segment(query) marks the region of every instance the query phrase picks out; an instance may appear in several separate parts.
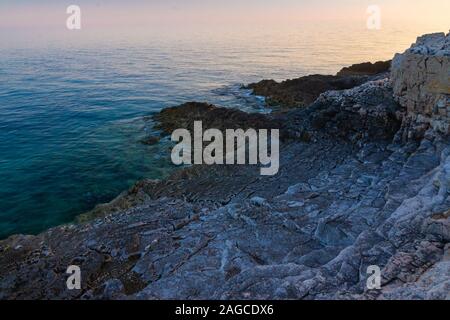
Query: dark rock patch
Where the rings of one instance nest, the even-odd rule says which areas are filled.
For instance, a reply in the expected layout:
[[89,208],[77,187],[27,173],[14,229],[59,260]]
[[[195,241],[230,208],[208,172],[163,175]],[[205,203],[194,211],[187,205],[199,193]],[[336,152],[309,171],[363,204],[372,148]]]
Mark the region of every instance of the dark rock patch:
[[160,140],[160,138],[156,136],[150,136],[145,138],[140,141],[142,144],[149,145],[153,145],[157,144]]
[[154,115],[153,119],[157,121],[156,128],[162,130],[164,135],[169,135],[175,130],[180,128],[193,130],[194,121],[202,121],[203,128],[213,128],[221,130],[228,129],[236,129],[240,128],[244,130],[248,128],[261,129],[278,129],[282,126],[278,120],[266,115],[255,113],[248,113],[235,109],[218,107],[210,104],[198,102],[190,102],[163,110],[159,113]]
[[349,89],[360,85],[372,79],[371,77],[388,72],[392,61],[380,61],[375,63],[366,62],[368,63],[355,64],[349,67],[345,67],[335,75],[310,75],[294,79],[284,81],[279,83],[273,80],[263,80],[257,83],[252,83],[245,87],[247,89],[252,89],[254,94],[265,97],[268,105],[280,107],[282,112],[285,109],[307,106],[316,100],[321,93],[332,90],[340,90]]
[[245,88],[252,89],[254,94],[266,97],[267,104],[274,106],[279,106],[282,108],[293,108],[306,106],[314,102],[321,93],[331,90],[342,90],[352,88],[361,84],[367,81],[369,77],[363,76],[349,76],[315,75],[311,75],[284,81],[280,83],[273,80],[264,80],[257,83],[250,84]]
[[368,62],[358,64],[354,64],[348,67],[345,67],[338,72],[336,76],[344,76],[367,75],[374,75],[390,71],[391,60],[387,61],[379,61],[374,63]]

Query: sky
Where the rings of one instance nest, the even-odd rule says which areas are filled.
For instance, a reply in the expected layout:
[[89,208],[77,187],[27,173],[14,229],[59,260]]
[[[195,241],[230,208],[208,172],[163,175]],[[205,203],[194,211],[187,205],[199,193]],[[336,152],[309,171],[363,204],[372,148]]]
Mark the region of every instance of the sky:
[[382,11],[382,18],[386,21],[400,22],[405,20],[419,24],[433,24],[446,27],[446,32],[450,27],[450,0],[444,0],[219,0],[81,0],[0,0],[0,28],[4,30],[12,29],[43,28],[53,28],[64,27],[67,18],[66,9],[69,5],[78,5],[82,11],[83,26],[91,28],[105,28],[148,27],[165,25],[175,27],[190,25],[241,25],[288,24],[307,21],[346,20],[364,21],[367,17],[366,9],[370,5],[379,5]]

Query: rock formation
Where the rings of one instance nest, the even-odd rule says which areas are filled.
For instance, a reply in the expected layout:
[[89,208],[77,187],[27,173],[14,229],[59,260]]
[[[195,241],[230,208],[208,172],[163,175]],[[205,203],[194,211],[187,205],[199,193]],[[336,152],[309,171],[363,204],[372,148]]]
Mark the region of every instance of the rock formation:
[[268,105],[284,109],[288,109],[306,106],[313,102],[322,93],[331,90],[340,90],[352,88],[368,81],[368,77],[364,76],[345,76],[319,75],[311,75],[290,80],[286,80],[280,83],[273,80],[264,80],[260,82],[248,85],[246,89],[252,89],[255,95],[264,96]]
[[278,107],[275,111],[281,111],[298,107],[303,107],[307,106],[316,100],[321,93],[332,90],[342,90],[352,88],[370,80],[385,76],[390,66],[390,61],[382,62],[356,64],[341,70],[336,76],[330,75],[310,75],[294,79],[284,81],[280,83],[273,80],[263,80],[257,83],[250,84],[245,88],[252,89],[254,95],[264,96],[268,105]]
[[[280,122],[286,139],[282,144],[279,175],[263,178],[255,166],[194,166],[180,170],[164,181],[143,181],[95,214],[96,220],[57,227],[36,236],[17,235],[0,242],[0,299],[50,298],[95,299],[371,299],[450,299],[450,137],[440,124],[449,122],[448,113],[440,112],[440,100],[448,94],[436,79],[449,70],[444,58],[448,59],[448,37],[431,35],[420,38],[414,47],[394,59],[392,77],[370,81],[348,90],[324,92],[311,106],[271,116],[266,120]],[[66,290],[66,267],[77,264],[82,270],[82,290]],[[367,289],[367,267],[376,265],[381,269],[381,289]],[[192,121],[191,112],[180,113],[187,127]],[[442,70],[426,59],[431,55],[431,60],[442,59]],[[424,60],[415,71],[402,69]],[[181,107],[204,109],[204,104]],[[211,106],[211,112],[228,114]],[[414,86],[413,79],[419,79],[420,86]],[[176,108],[162,113],[177,113]]]
[[374,63],[369,62],[357,64],[355,64],[349,67],[345,67],[337,73],[338,76],[353,75],[374,75],[390,71],[391,61],[379,61]]
[[151,118],[157,121],[156,128],[162,130],[162,135],[170,135],[175,129],[182,128],[192,130],[194,121],[202,121],[205,128],[215,128],[221,130],[230,129],[247,128],[262,129],[260,128],[273,129],[279,129],[282,124],[277,120],[258,113],[247,113],[239,110],[228,108],[220,108],[210,104],[195,102],[189,102],[178,106],[164,109]]
[[396,99],[399,103],[407,108],[407,113],[408,121],[414,123],[415,127],[412,131],[414,133],[424,133],[430,126],[435,130],[445,133],[450,132],[450,37],[442,33],[437,33],[417,38],[417,43],[404,53],[395,55],[392,65],[392,80],[394,95]]

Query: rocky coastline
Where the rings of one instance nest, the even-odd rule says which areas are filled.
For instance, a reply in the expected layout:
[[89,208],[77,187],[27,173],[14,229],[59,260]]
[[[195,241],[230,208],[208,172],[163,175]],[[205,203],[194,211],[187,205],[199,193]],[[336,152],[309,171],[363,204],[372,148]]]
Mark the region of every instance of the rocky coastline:
[[[143,180],[111,202],[79,217],[79,223],[56,227],[36,236],[14,235],[0,242],[0,299],[450,299],[450,36],[440,33],[419,37],[409,50],[394,57],[393,61],[354,65],[343,69],[335,76],[312,75],[279,83],[269,79],[248,86],[258,95],[265,96],[268,104],[280,106],[272,114],[250,114],[237,110],[221,108],[206,103],[192,102],[162,111],[153,117],[164,136],[176,128],[190,128],[195,120],[202,120],[205,126],[217,128],[278,128],[281,136],[280,172],[274,177],[261,177],[257,166],[197,165],[178,170],[166,180]],[[70,265],[81,266],[83,280],[81,290],[66,290],[66,268]],[[381,268],[381,289],[366,289],[367,268],[374,265]]]
[[273,80],[263,80],[257,83],[250,84],[244,87],[246,89],[251,89],[255,95],[264,96],[268,105],[278,107],[275,111],[281,112],[295,108],[308,106],[312,103],[324,92],[334,90],[341,90],[350,89],[369,81],[386,77],[391,65],[390,61],[384,62],[380,61],[375,63],[367,63],[355,64],[349,67],[345,67],[335,75],[309,75],[294,79],[286,80],[280,83]]

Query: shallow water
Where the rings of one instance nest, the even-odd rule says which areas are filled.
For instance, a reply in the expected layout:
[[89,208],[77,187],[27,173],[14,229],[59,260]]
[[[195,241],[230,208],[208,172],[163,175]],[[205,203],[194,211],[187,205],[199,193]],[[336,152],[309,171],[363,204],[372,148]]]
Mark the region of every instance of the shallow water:
[[153,132],[152,124],[143,122],[142,117],[156,112],[165,107],[192,100],[208,102],[255,112],[265,111],[261,100],[240,89],[238,85],[270,77],[279,80],[314,73],[334,73],[344,66],[358,62],[390,59],[395,52],[402,51],[412,43],[418,34],[441,30],[409,28],[385,28],[381,31],[368,31],[361,25],[332,25],[301,26],[287,30],[268,29],[239,32],[152,33],[101,35],[84,33],[62,37],[51,37],[41,33],[34,37],[18,36],[0,32],[0,129],[0,238],[16,233],[36,233],[52,226],[71,221],[76,215],[93,208],[96,204],[110,200],[141,178],[163,178],[174,168],[169,161],[168,141],[154,146],[143,145],[138,141]]

